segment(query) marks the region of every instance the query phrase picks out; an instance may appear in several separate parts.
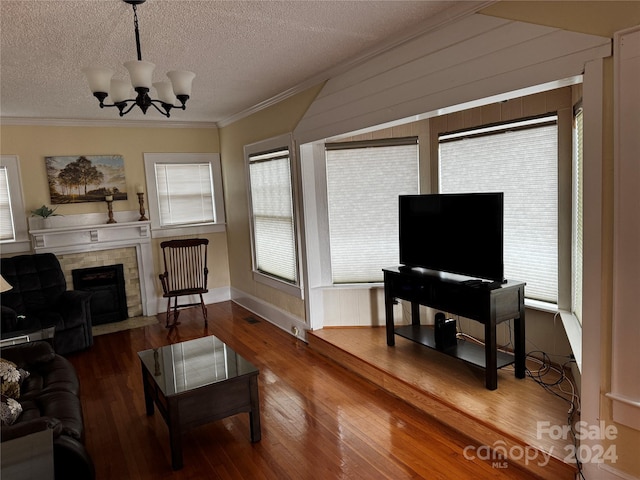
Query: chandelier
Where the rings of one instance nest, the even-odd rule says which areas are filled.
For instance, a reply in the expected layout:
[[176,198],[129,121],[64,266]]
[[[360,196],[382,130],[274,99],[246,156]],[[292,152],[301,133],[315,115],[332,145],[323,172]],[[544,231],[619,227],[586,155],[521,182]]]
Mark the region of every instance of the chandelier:
[[[195,72],[174,70],[167,73],[170,82],[165,81],[152,83],[152,76],[156,64],[142,60],[137,12],[137,6],[145,2],[145,0],[122,0],[133,7],[135,38],[137,50],[137,61],[130,61],[123,63],[129,73],[131,81],[112,78],[114,71],[108,68],[98,67],[91,67],[83,69],[88,81],[90,89],[99,102],[100,108],[109,107],[117,107],[121,117],[130,112],[136,105],[145,113],[151,105],[164,116],[169,117],[172,108],[186,109],[186,103],[190,96],[192,84]],[[159,99],[152,99],[149,95],[152,85],[156,91]],[[113,104],[103,103],[109,95]],[[133,99],[132,87],[136,94]],[[175,105],[178,99],[181,105]]]

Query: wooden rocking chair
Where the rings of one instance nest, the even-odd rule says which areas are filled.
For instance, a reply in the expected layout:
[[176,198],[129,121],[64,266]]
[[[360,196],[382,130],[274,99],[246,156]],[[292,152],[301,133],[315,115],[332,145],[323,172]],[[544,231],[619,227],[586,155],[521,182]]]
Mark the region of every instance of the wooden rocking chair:
[[[163,297],[168,298],[166,328],[172,328],[179,324],[178,319],[179,313],[178,309],[192,306],[201,305],[205,326],[207,326],[207,311],[202,295],[207,292],[207,277],[208,273],[207,262],[207,248],[209,239],[190,239],[165,241],[160,244],[163,252],[164,268],[164,273],[159,275],[163,290]],[[178,304],[178,296],[194,296],[199,294],[200,302],[192,303]],[[174,299],[173,314],[171,303],[172,298]]]

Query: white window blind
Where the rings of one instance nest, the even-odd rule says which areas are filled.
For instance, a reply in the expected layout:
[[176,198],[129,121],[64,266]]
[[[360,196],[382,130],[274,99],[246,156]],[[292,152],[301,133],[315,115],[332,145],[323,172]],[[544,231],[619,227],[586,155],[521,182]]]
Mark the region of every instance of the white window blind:
[[576,112],[575,118],[574,133],[574,166],[573,179],[574,183],[573,194],[574,195],[573,204],[574,211],[573,216],[574,233],[572,259],[572,298],[573,312],[581,324],[582,322],[582,293],[583,271],[583,112],[581,108]]
[[294,284],[298,281],[296,240],[292,188],[291,161],[288,149],[281,149],[276,151],[249,155],[249,169],[254,249],[254,268],[260,272]]
[[0,241],[15,241],[15,233],[9,187],[9,180],[7,168],[4,166],[0,166]]
[[506,278],[526,282],[526,297],[557,304],[558,292],[558,205],[557,119],[556,116],[441,136],[439,154],[439,187],[441,193],[455,193],[504,191],[504,265]]
[[398,195],[417,194],[419,190],[419,175],[417,138],[406,139],[393,139],[399,144],[374,145],[357,148],[345,148],[345,144],[328,145],[326,154],[328,207],[332,277],[333,283],[354,283],[379,282],[383,280],[382,268],[397,265],[399,261],[398,206]]
[[215,222],[213,179],[210,163],[155,163],[155,169],[160,225],[164,226],[198,224]]

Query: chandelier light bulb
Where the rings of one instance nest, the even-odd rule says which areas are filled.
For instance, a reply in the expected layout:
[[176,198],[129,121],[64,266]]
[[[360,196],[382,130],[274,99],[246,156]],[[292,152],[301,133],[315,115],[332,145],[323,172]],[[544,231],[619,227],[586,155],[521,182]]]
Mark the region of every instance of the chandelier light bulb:
[[157,92],[159,98],[161,102],[172,105],[176,103],[176,97],[173,90],[172,85],[168,82],[154,82],[153,85]]
[[108,68],[98,67],[89,67],[82,70],[86,76],[92,93],[101,92],[108,93],[111,79],[114,73],[114,71]]
[[134,89],[140,87],[150,89],[152,85],[152,80],[153,72],[155,68],[155,64],[145,61],[129,61],[124,63],[125,68],[128,70],[132,84]]
[[178,96],[183,95],[191,96],[192,82],[195,77],[195,73],[188,71],[181,71],[175,70],[167,73],[167,76],[170,80],[172,84],[174,93]]
[[111,99],[114,104],[124,102],[133,97],[131,83],[125,80],[121,79],[112,79],[110,86],[110,91],[109,91]]

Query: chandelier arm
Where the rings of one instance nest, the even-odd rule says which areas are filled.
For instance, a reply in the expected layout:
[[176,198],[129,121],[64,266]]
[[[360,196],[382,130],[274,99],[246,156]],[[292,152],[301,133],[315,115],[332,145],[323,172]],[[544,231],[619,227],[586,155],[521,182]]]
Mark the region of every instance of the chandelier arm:
[[[109,104],[106,103],[102,100],[98,99],[100,104],[100,108],[106,108],[117,107],[120,111],[120,117],[128,113],[137,105],[140,107],[140,101],[137,99],[127,99],[117,103]],[[171,109],[176,108],[184,110],[186,109],[186,105],[171,105],[156,99],[148,99],[147,106],[151,105],[161,114],[169,118]],[[161,109],[158,105],[162,107]]]
[[[167,104],[159,100],[150,100],[150,105],[154,107],[157,111],[168,118],[170,117],[170,111],[172,107],[173,109],[173,105]],[[156,104],[158,103],[166,110],[163,110]]]
[[102,92],[97,92],[93,94],[98,99],[100,108],[118,107],[124,105],[122,104],[127,105],[129,101],[130,102],[134,102],[137,100],[133,99],[129,99],[123,100],[120,102],[110,104],[104,103],[104,99],[106,99],[107,95],[106,93]]
[[[137,104],[135,100],[125,100],[127,101],[119,102],[113,105],[114,106],[118,107],[119,111],[120,111],[119,114],[121,117],[125,115],[131,111]],[[132,102],[130,105],[126,102]]]
[[186,105],[182,104],[183,105],[179,105],[169,104],[161,100],[157,99],[152,99],[151,102],[154,103],[154,102],[159,104],[164,108],[168,110],[173,108],[178,109],[186,110]]

